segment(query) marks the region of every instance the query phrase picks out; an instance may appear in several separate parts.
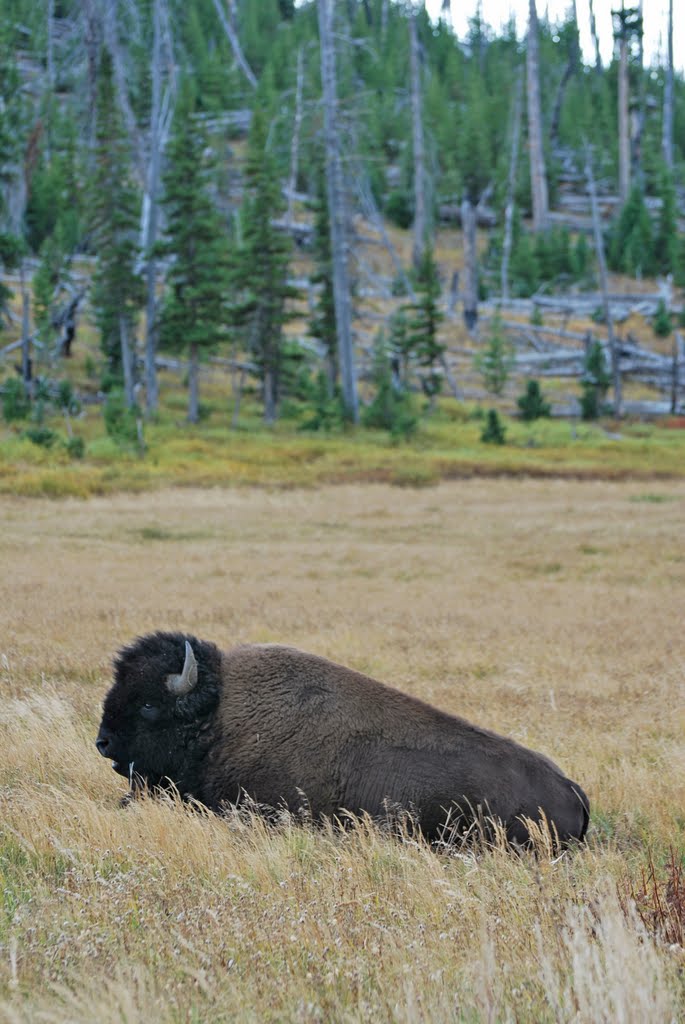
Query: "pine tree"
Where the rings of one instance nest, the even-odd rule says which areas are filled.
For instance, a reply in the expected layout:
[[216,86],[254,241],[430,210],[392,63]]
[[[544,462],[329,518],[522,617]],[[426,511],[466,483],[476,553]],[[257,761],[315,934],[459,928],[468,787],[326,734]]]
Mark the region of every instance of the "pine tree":
[[166,281],[166,291],[160,318],[159,344],[164,349],[187,354],[189,361],[188,387],[189,391],[188,419],[192,424],[199,421],[199,362],[226,337],[228,282],[228,236],[208,191],[208,181],[211,171],[206,165],[204,140],[194,117],[194,101],[186,82],[177,108],[174,133],[169,144],[162,202],[166,212],[166,241],[157,247],[159,252],[172,258]]
[[267,118],[266,105],[262,98],[254,110],[245,169],[246,183],[243,223],[244,240],[236,279],[242,298],[236,309],[237,320],[244,325],[248,344],[261,375],[263,386],[264,418],[269,425],[275,421],[281,392],[281,383],[283,327],[288,317],[287,300],[296,294],[287,280],[291,248],[291,238],[273,226],[273,221],[284,208],[279,176],[274,157],[267,144]]
[[406,306],[409,316],[407,328],[407,345],[421,370],[421,384],[432,408],[442,385],[442,375],[438,367],[446,348],[438,339],[438,332],[443,316],[438,306],[438,301],[441,291],[437,268],[431,250],[427,247],[415,275],[416,302]]
[[665,167],[661,173],[660,194],[662,202],[654,242],[654,255],[656,270],[660,273],[665,274],[674,273],[678,260],[678,231],[676,194],[672,176]]
[[[5,37],[8,32],[8,27],[0,24],[0,53],[4,54],[0,62],[0,271],[15,269],[19,264],[23,250],[23,241],[10,223],[10,213],[6,199],[6,190],[11,187],[19,157],[20,123],[20,112],[16,97],[20,95],[18,72],[14,63],[9,57],[10,51],[9,42]],[[4,308],[12,295],[12,291],[0,279],[0,311]]]
[[647,275],[652,272],[654,264],[654,237],[650,216],[644,201],[644,197],[640,185],[634,185],[628,199],[622,209],[617,222],[612,232],[608,256],[611,269],[631,275]]
[[98,260],[93,282],[93,303],[101,336],[101,345],[107,359],[110,372],[116,377],[123,378],[127,403],[134,405],[134,371],[131,344],[136,317],[144,299],[142,279],[135,272],[139,202],[131,177],[131,154],[127,135],[115,95],[112,60],[107,50],[103,48],[98,81],[95,164],[90,193],[90,217],[94,245]]
[[607,370],[604,350],[599,342],[595,341],[588,346],[584,361],[584,371],[581,380],[582,393],[581,398],[581,415],[584,420],[595,420],[602,413],[604,400],[611,381],[611,376]]
[[482,376],[485,387],[488,392],[495,395],[501,395],[505,386],[514,364],[514,357],[512,347],[505,336],[500,317],[498,313],[493,320],[490,337],[487,345],[484,350],[475,357],[474,364]]

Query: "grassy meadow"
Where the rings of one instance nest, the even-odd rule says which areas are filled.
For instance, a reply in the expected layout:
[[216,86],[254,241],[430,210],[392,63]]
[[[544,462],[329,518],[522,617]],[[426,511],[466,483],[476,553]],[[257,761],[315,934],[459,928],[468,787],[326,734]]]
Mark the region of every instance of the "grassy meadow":
[[[457,479],[418,489],[363,482],[303,488],[165,488],[54,501],[15,494],[0,495],[0,1020],[2,1024],[274,1021],[669,1022],[685,1016],[685,886],[679,873],[685,847],[685,546],[685,480],[582,480]],[[352,666],[549,754],[589,792],[593,813],[587,849],[557,860],[485,848],[436,853],[419,843],[386,837],[366,822],[346,833],[205,816],[173,803],[145,800],[121,810],[124,782],[95,751],[94,740],[114,650],[134,636],[157,628],[186,629],[225,647],[244,640],[288,642]]]

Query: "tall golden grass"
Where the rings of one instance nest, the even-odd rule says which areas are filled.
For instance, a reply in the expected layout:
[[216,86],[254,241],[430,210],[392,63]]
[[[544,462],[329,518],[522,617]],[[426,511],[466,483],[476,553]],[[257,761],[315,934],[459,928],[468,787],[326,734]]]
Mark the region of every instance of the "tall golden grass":
[[[380,485],[348,485],[311,491],[179,490],[61,502],[3,497],[0,539],[0,1022],[27,1022],[334,1021],[677,1021],[685,1015],[685,952],[631,903],[645,863],[662,873],[685,846],[685,631],[685,484],[470,480],[410,492]],[[343,834],[284,821],[276,828],[238,814],[224,821],[170,801],[146,799],[120,810],[123,783],[93,748],[112,653],[133,636],[159,627],[187,630],[225,646],[249,640],[287,642],[341,661],[547,753],[587,789],[594,809],[588,847],[573,856],[514,856],[498,847],[437,854],[419,842],[388,837],[364,820]]]

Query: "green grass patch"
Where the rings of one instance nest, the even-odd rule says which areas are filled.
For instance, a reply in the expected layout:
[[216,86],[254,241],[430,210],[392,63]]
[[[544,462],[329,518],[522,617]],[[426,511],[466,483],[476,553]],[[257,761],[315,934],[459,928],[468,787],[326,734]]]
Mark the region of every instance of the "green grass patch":
[[[0,492],[26,496],[83,497],[125,490],[136,492],[166,486],[232,486],[309,487],[325,483],[382,482],[404,487],[426,487],[445,479],[479,476],[523,476],[653,480],[685,477],[685,433],[642,423],[635,432],[628,423],[618,439],[608,437],[602,427],[547,419],[528,424],[505,417],[507,444],[494,446],[481,443],[482,421],[474,415],[474,407],[444,398],[434,416],[423,419],[415,438],[400,444],[382,432],[357,427],[329,436],[303,434],[292,421],[282,421],[269,430],[260,422],[256,403],[247,403],[242,430],[231,430],[226,409],[214,413],[205,421],[192,427],[178,420],[173,407],[179,396],[174,395],[155,421],[145,426],[146,454],[119,445],[106,435],[100,409],[90,406],[78,422],[78,432],[85,442],[84,458],[72,459],[64,445],[43,448],[22,437],[15,425],[0,427]],[[658,503],[662,496],[648,492],[633,499]],[[47,426],[59,428],[59,419]]]

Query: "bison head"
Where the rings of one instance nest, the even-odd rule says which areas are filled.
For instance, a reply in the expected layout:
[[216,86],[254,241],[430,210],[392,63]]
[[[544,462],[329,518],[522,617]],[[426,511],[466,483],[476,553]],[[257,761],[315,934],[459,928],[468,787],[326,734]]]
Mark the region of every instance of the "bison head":
[[220,677],[220,653],[215,646],[181,634],[158,633],[142,638],[120,651],[114,665],[114,682],[104,701],[102,720],[96,743],[99,753],[112,760],[113,770],[130,779],[132,788],[163,786],[173,783],[182,789],[184,778],[189,769],[189,751],[200,757],[204,748],[198,737],[217,703]]

